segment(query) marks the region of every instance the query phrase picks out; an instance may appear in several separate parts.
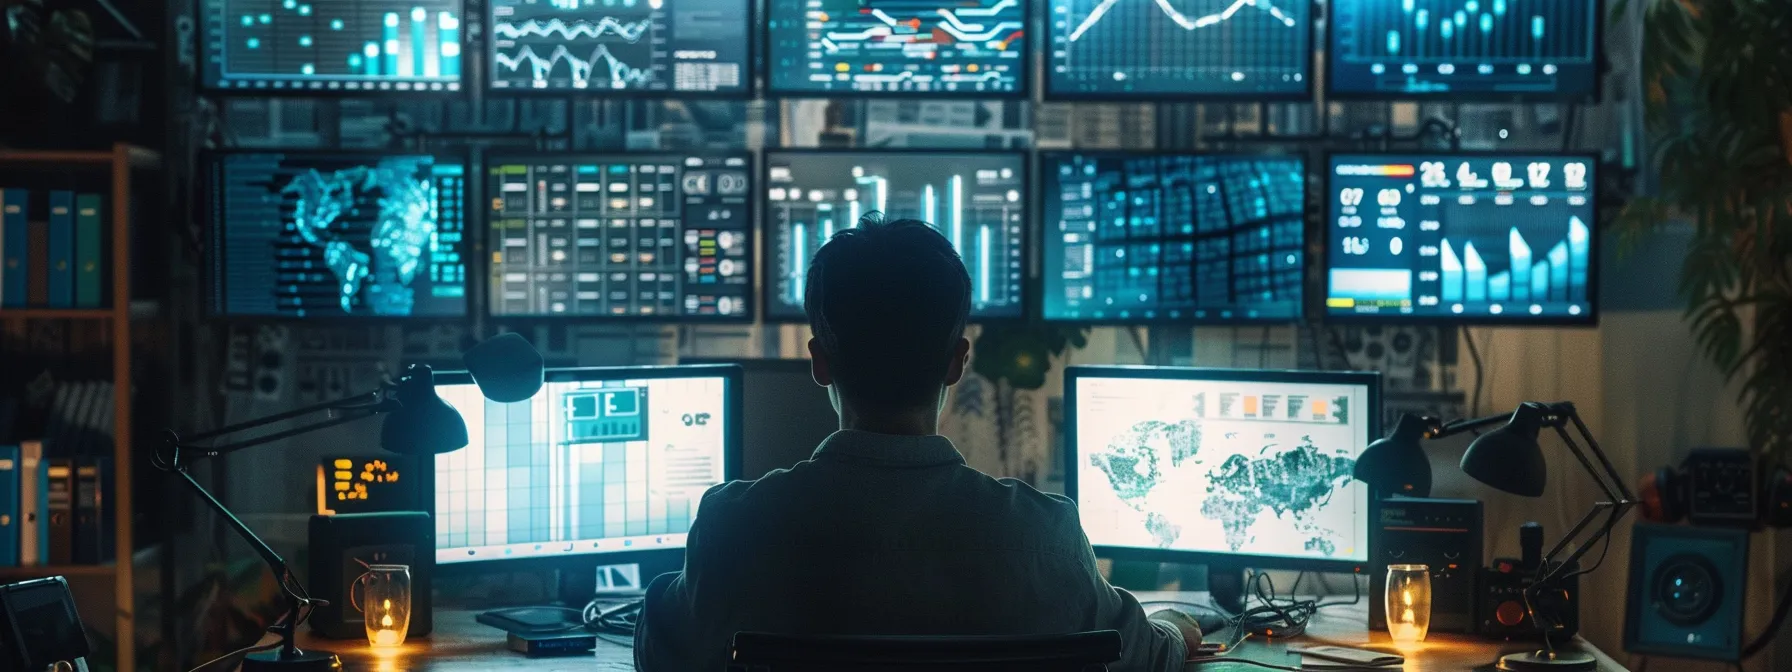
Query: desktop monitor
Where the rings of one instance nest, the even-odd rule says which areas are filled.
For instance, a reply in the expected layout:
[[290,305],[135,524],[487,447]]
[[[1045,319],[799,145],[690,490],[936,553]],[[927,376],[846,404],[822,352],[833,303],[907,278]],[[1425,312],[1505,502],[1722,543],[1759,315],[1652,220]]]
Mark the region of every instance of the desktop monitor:
[[808,267],[818,249],[837,232],[854,226],[863,213],[880,210],[889,220],[912,218],[933,224],[957,249],[972,280],[972,319],[1021,318],[1025,311],[1027,156],[1018,152],[859,152],[767,151],[764,212],[766,239],[765,318],[774,321],[802,321]]
[[828,389],[816,383],[811,372],[811,360],[805,359],[733,359],[681,358],[683,364],[721,363],[740,366],[744,372],[744,390],[742,478],[758,479],[771,470],[788,468],[811,457],[822,441],[839,429],[839,417],[833,406]]
[[1311,0],[1231,2],[1117,2],[1113,0],[1050,0],[1046,25],[1051,45],[1046,57],[1045,90],[1047,99],[1071,100],[1080,99],[1137,100],[1242,98],[1310,98],[1314,31]]
[[468,248],[464,239],[464,159],[400,153],[267,151],[214,152],[204,157],[204,205],[208,242],[206,292],[208,311],[216,316],[259,318],[408,317],[456,318],[466,316]]
[[742,383],[740,368],[728,366],[647,367],[549,369],[542,389],[530,400],[507,404],[485,400],[467,373],[437,374],[437,393],[466,420],[470,442],[466,448],[434,457],[431,509],[436,528],[436,564],[443,567],[492,562],[554,564],[597,556],[609,564],[633,560],[636,554],[680,555],[703,494],[713,486],[739,477]]
[[1451,154],[1342,154],[1330,156],[1327,191],[1327,318],[1394,322],[1439,321],[1488,324],[1592,324],[1596,319],[1598,240],[1596,235],[1596,156],[1522,153]]
[[200,84],[211,91],[264,95],[285,93],[303,95],[337,94],[352,95],[460,92],[464,67],[464,2],[457,0],[201,0],[198,11]]
[[618,154],[606,155],[557,154],[526,156],[496,156],[486,159],[490,264],[489,311],[495,317],[564,317],[675,321],[748,321],[752,319],[753,273],[751,158],[745,155]]
[[1595,0],[1335,0],[1331,1],[1328,95],[1339,98],[1592,101],[1598,96],[1602,3]]
[[609,0],[601,3],[558,0],[488,0],[486,72],[489,89],[499,92],[581,93],[586,95],[648,93],[659,95],[746,96],[752,92],[751,0]]
[[1041,313],[1045,320],[1092,323],[1195,323],[1218,324],[1293,322],[1302,316],[1306,242],[1304,218],[1305,160],[1297,155],[1238,156],[1112,152],[1049,152],[1041,154],[1044,222]]
[[871,4],[862,0],[773,0],[767,3],[767,84],[772,94],[822,96],[835,95],[950,96],[976,98],[1025,96],[1030,65],[1026,35],[1030,0],[883,0]]
[[1352,477],[1355,460],[1379,433],[1380,377],[1378,373],[1081,366],[1068,368],[1065,375],[1066,493],[1076,502],[1085,533],[1099,554],[1117,558],[1214,564],[1231,567],[1349,572],[1369,561],[1369,491]]

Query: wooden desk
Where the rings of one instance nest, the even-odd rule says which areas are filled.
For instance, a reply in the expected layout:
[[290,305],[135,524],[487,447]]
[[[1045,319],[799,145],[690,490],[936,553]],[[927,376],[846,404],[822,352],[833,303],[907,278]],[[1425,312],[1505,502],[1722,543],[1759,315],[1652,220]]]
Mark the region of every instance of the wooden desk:
[[[408,641],[395,651],[375,655],[364,640],[324,640],[306,632],[300,639],[300,647],[326,649],[338,654],[350,672],[454,672],[518,668],[518,672],[599,671],[633,670],[633,650],[621,644],[600,639],[594,657],[545,658],[531,659],[506,649],[504,633],[475,621],[476,610],[436,610],[434,632],[430,637]],[[1431,634],[1425,642],[1409,650],[1395,650],[1385,633],[1367,630],[1367,602],[1353,607],[1330,607],[1315,616],[1305,637],[1271,642],[1269,646],[1325,644],[1399,652],[1406,657],[1405,672],[1461,672],[1490,669],[1501,654],[1527,650],[1535,645],[1489,641],[1460,635]],[[1205,593],[1143,592],[1136,594],[1141,601],[1166,600],[1205,603]],[[1599,658],[1600,672],[1623,672],[1627,669],[1578,637],[1575,645]],[[1187,670],[1205,672],[1256,669],[1236,664],[1221,664],[1188,665]],[[1265,646],[1264,642],[1255,639],[1245,642],[1244,647]]]
[[[1492,670],[1500,655],[1535,649],[1536,643],[1503,642],[1456,634],[1430,633],[1425,642],[1410,648],[1395,648],[1385,631],[1370,632],[1368,628],[1368,598],[1367,594],[1359,605],[1327,607],[1314,616],[1304,636],[1288,640],[1275,640],[1273,646],[1331,645],[1378,650],[1400,654],[1406,658],[1404,672],[1464,672],[1474,670]],[[1591,653],[1598,659],[1599,672],[1628,672],[1626,668],[1578,636],[1571,648]],[[1206,603],[1206,593],[1140,592],[1135,594],[1143,603],[1158,600]],[[1187,669],[1208,671],[1220,667],[1216,665],[1190,665]],[[1262,641],[1254,638],[1245,642],[1244,647],[1263,645]],[[1228,669],[1251,669],[1241,665],[1230,665]],[[1146,606],[1147,612],[1156,611],[1152,606]]]

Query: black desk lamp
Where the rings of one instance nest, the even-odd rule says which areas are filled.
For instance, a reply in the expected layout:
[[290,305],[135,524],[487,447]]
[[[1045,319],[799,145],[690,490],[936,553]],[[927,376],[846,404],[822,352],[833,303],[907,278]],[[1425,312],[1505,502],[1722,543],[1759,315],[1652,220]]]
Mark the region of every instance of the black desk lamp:
[[[1505,424],[1473,440],[1459,463],[1462,471],[1480,482],[1506,492],[1527,497],[1542,496],[1547,482],[1547,470],[1538,435],[1545,428],[1553,428],[1579,463],[1591,475],[1606,500],[1598,502],[1562,539],[1545,553],[1535,580],[1523,593],[1526,611],[1543,635],[1543,649],[1500,657],[1499,670],[1560,672],[1596,669],[1596,658],[1586,653],[1556,651],[1550,636],[1564,627],[1559,623],[1546,621],[1533,605],[1541,592],[1560,589],[1558,583],[1595,544],[1608,537],[1617,523],[1635,504],[1635,499],[1570,402],[1547,403],[1525,402],[1509,416],[1499,415],[1444,424],[1433,418],[1409,415],[1400,418],[1392,435],[1372,444],[1360,458],[1354,474],[1379,492],[1399,492],[1405,485],[1422,483],[1428,495],[1430,478],[1419,440],[1445,437],[1494,425],[1505,419]],[[1603,514],[1604,518],[1572,553],[1558,561],[1557,557]],[[1586,444],[1584,450],[1567,431],[1571,425]],[[1427,470],[1421,477],[1415,471],[1421,467]]]
[[[324,651],[302,651],[294,645],[294,634],[313,608],[325,602],[311,598],[280,556],[187,472],[193,460],[209,458],[381,414],[386,416],[381,432],[381,447],[390,452],[409,455],[434,455],[460,449],[469,443],[465,420],[436,394],[430,367],[413,364],[397,380],[384,382],[378,390],[301,408],[183,438],[171,430],[164,430],[164,441],[150,456],[155,468],[177,475],[251,547],[273,571],[288,604],[287,615],[267,629],[281,638],[275,650],[248,654],[242,662],[242,672],[336,670],[342,667],[337,655]],[[543,382],[543,359],[523,338],[511,332],[482,343],[465,353],[463,361],[485,398],[506,404],[532,397]],[[196,445],[238,432],[319,413],[329,413],[329,418],[309,425],[231,443]]]

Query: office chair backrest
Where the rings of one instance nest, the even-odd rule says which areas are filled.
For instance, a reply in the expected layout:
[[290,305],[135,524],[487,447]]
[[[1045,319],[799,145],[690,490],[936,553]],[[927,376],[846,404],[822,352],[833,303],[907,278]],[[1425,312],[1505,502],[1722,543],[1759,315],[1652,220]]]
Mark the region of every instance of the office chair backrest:
[[729,672],[813,672],[850,670],[856,672],[894,672],[914,670],[944,670],[955,672],[1106,672],[1108,663],[1118,661],[1122,653],[1122,639],[1116,630],[1037,636],[801,636],[746,632],[736,633],[731,648]]

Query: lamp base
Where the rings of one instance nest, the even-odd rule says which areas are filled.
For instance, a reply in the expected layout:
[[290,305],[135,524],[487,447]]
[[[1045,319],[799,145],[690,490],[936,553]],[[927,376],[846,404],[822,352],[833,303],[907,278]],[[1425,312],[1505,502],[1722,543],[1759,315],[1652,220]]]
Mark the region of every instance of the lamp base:
[[1500,657],[1496,669],[1508,672],[1590,672],[1597,669],[1597,660],[1590,654],[1579,652],[1550,652],[1540,650],[1527,652],[1510,654]]
[[242,660],[241,672],[337,672],[342,669],[341,661],[335,654],[325,651],[303,651],[291,656],[283,656],[280,650],[251,653]]

